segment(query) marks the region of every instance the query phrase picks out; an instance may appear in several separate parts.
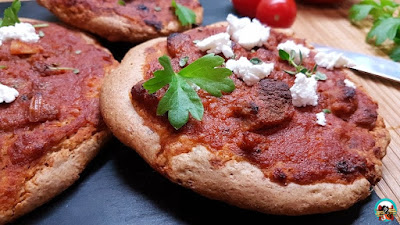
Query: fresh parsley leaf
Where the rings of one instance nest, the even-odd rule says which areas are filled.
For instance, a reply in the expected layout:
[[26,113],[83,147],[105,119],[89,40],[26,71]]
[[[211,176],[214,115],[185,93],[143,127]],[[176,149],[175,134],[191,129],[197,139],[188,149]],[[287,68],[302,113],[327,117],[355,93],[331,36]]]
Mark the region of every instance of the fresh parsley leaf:
[[174,9],[175,7],[175,14],[177,15],[180,22],[182,26],[186,26],[188,25],[195,24],[196,22],[196,16],[194,12],[190,9],[178,3],[177,4],[175,0],[172,0],[171,4]]
[[4,14],[0,27],[9,26],[15,25],[15,24],[20,22],[19,18],[18,17],[18,13],[20,10],[21,6],[21,2],[18,0],[14,0],[14,1],[11,5],[11,6],[4,10]]
[[126,4],[127,3],[123,0],[118,0],[118,4],[122,6],[125,6]]
[[162,115],[168,112],[168,119],[173,127],[176,129],[180,128],[188,122],[189,117],[189,113],[197,120],[201,120],[203,116],[204,110],[201,100],[194,89],[185,81],[185,79],[179,76],[172,76],[168,91],[165,94],[159,103],[157,110],[157,115]]
[[180,67],[184,67],[187,63],[189,59],[189,57],[187,56],[183,56],[185,57],[181,57],[179,61],[179,65]]
[[349,16],[352,21],[359,21],[366,18],[369,14],[370,12],[374,7],[373,5],[359,4],[355,4],[357,5],[353,5],[350,9]]
[[250,59],[250,62],[254,65],[258,65],[262,63],[262,62],[259,58],[255,57],[255,58]]
[[325,74],[318,71],[315,73],[315,78],[318,82],[318,80],[324,81],[328,78],[327,77]]
[[154,77],[143,84],[143,87],[147,90],[148,90],[150,94],[154,93],[168,84],[172,82],[172,76],[176,75],[174,71],[173,70],[170,60],[168,56],[163,56],[158,59],[161,65],[163,66],[164,70],[159,70],[154,73]]
[[285,51],[281,49],[279,51],[279,55],[282,60],[288,61],[290,58],[289,52],[288,54],[286,51]]
[[396,46],[391,52],[390,54],[390,58],[395,61],[400,61],[400,46]]
[[221,97],[222,95],[221,91],[229,93],[233,91],[235,88],[234,82],[228,77],[232,74],[232,71],[226,68],[219,67],[224,63],[224,59],[211,53],[200,58],[183,69],[178,73],[182,76],[187,80],[197,85],[202,89],[206,91],[212,95],[217,97]]
[[371,29],[367,36],[367,39],[375,39],[375,41],[376,45],[380,45],[385,41],[389,39],[389,40],[393,40],[395,38],[396,34],[397,33],[400,26],[400,18],[396,18],[390,17],[392,18],[379,19],[381,20],[377,21]]
[[142,86],[152,94],[167,85],[170,85],[167,91],[160,101],[157,110],[157,115],[162,115],[168,112],[168,118],[172,126],[177,130],[187,123],[189,116],[189,112],[196,120],[201,120],[203,116],[204,110],[201,100],[196,91],[192,88],[190,84],[195,84],[209,93],[218,97],[222,95],[221,91],[226,92],[230,92],[234,90],[235,86],[232,80],[227,77],[233,73],[229,69],[219,67],[225,62],[222,57],[211,54],[199,58],[176,74],[173,70],[169,56],[163,56],[158,59],[164,69],[156,71],[153,78],[145,82]]

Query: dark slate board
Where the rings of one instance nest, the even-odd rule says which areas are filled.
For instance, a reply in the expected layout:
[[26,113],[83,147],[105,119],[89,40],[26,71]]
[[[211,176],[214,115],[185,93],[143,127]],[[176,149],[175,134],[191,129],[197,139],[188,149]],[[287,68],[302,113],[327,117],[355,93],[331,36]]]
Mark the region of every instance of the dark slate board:
[[[213,224],[219,222],[226,224],[253,224],[257,223],[264,224],[322,224],[326,225],[341,224],[367,225],[378,224],[399,224],[396,222],[382,223],[374,216],[374,207],[379,198],[374,191],[370,197],[347,210],[328,214],[296,217],[276,216],[268,215],[236,208],[221,202],[210,200],[172,183],[157,173],[149,166],[132,150],[126,147],[117,140],[113,138],[102,150],[100,154],[92,161],[76,183],[53,200],[14,222],[14,224],[47,224],[51,225],[78,224],[98,225],[127,224]],[[228,0],[201,0],[205,10],[205,16],[204,25],[219,21],[224,20],[227,14],[234,11]],[[23,2],[20,16],[50,21],[58,21],[54,16],[34,2]],[[110,43],[106,41],[100,41],[114,53],[115,57],[119,60],[132,45],[125,43]],[[0,3],[0,12],[10,4]]]

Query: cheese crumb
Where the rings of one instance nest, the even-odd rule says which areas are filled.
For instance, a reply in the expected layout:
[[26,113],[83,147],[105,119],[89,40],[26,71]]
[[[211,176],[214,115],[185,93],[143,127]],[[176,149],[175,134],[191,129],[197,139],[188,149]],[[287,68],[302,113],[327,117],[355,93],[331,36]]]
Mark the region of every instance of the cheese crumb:
[[327,53],[323,52],[318,52],[315,56],[314,58],[318,66],[324,67],[327,69],[331,70],[335,68],[350,67],[353,65],[348,58],[344,57],[343,54],[334,52]]
[[316,116],[317,120],[317,124],[321,125],[322,126],[326,126],[326,120],[325,113],[323,112],[319,112],[321,113],[317,113]]
[[0,30],[0,46],[5,41],[9,40],[14,39],[20,40],[24,42],[37,42],[40,38],[38,34],[36,34],[35,29],[32,24],[26,23],[17,23],[13,26],[9,26],[1,27]]
[[237,77],[241,78],[248,86],[251,86],[255,84],[262,79],[268,76],[274,68],[274,64],[272,63],[263,63],[255,65],[248,60],[247,58],[243,57],[242,56],[239,60],[229,59],[226,64],[226,68],[230,69],[231,70],[235,73]]
[[351,88],[356,89],[356,85],[351,81],[347,79],[345,79],[344,82],[346,87],[350,87]]
[[309,105],[316,106],[318,103],[318,96],[316,91],[317,89],[317,81],[315,78],[315,74],[310,77],[306,77],[306,75],[302,73],[297,73],[294,85],[290,88],[292,98],[292,102],[294,106],[299,107],[303,107]]
[[281,43],[277,46],[278,50],[283,50],[291,55],[294,50],[294,60],[296,64],[299,64],[301,60],[300,61],[300,56],[299,52],[301,52],[302,58],[304,58],[308,57],[310,53],[310,49],[306,48],[305,46],[301,44],[297,44],[292,40],[288,40],[287,42]]
[[230,58],[234,56],[234,53],[231,47],[232,43],[230,39],[230,35],[227,33],[220,33],[211,36],[203,40],[199,41],[196,45],[199,49],[203,51],[207,51],[207,53],[213,53],[218,54],[222,52],[226,58]]
[[17,96],[18,98],[19,93],[16,89],[9,87],[0,83],[0,103],[6,102],[4,103],[9,103],[13,102],[16,98]]
[[230,13],[227,17],[228,24],[227,31],[231,36],[232,40],[233,40],[246,49],[249,50],[257,46],[260,47],[264,44],[263,43],[267,41],[270,35],[270,28],[260,23],[260,21],[256,19],[251,20],[247,17],[239,18],[231,14]]

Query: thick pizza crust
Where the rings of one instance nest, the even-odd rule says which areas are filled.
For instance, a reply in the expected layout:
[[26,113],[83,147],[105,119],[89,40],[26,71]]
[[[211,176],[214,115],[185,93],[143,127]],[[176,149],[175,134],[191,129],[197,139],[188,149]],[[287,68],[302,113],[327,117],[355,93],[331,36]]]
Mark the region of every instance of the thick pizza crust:
[[[84,170],[87,165],[97,154],[106,141],[111,137],[110,131],[104,126],[93,133],[89,138],[83,139],[81,132],[88,128],[83,127],[78,130],[77,133],[69,137],[57,145],[53,150],[42,157],[33,167],[29,168],[29,172],[33,174],[31,178],[26,180],[24,186],[20,191],[19,199],[16,203],[13,208],[4,211],[0,211],[0,225],[9,222],[29,212],[48,201],[72,185],[79,177],[80,173]],[[98,49],[111,53],[100,45],[96,40],[81,32],[73,30],[69,30],[79,35],[89,44]],[[104,68],[105,76],[109,76],[110,72],[119,64],[115,59],[113,64]],[[31,19],[22,18],[22,22],[35,22],[42,23],[42,21]]]
[[[101,147],[110,136],[110,132],[105,130],[96,133],[89,139],[80,144],[77,148],[74,149],[64,148],[58,151],[50,153],[41,159],[39,164],[33,169],[37,171],[31,179],[27,180],[20,193],[22,193],[18,202],[13,209],[0,212],[0,225],[11,221],[29,212],[48,201],[69,187],[78,179],[80,174],[86,166],[97,154]],[[68,144],[67,141],[61,144]]]
[[[80,4],[76,6],[66,7],[53,0],[37,0],[37,2],[52,12],[61,20],[69,25],[83,29],[105,38],[110,41],[134,42],[135,43],[166,35],[187,29],[187,27],[182,27],[177,20],[169,21],[159,32],[153,27],[149,25],[144,25],[138,21],[143,21],[139,16],[136,20],[131,20],[125,17],[112,13],[113,14],[95,12],[88,8],[85,8],[84,4]],[[196,13],[196,24],[201,24],[203,20],[203,9],[201,6],[192,10]]]
[[[217,168],[210,164],[210,160],[218,160],[218,156],[212,153],[205,146],[197,146],[190,151],[170,158],[164,157],[170,160],[161,166],[157,161],[162,159],[159,135],[144,124],[143,120],[133,108],[130,97],[130,92],[133,85],[143,79],[143,67],[146,55],[145,49],[158,43],[156,55],[163,56],[166,52],[166,38],[159,38],[139,45],[129,51],[118,68],[105,80],[100,97],[102,113],[105,121],[115,136],[124,143],[133,148],[154,168],[173,181],[194,191],[211,198],[224,201],[243,208],[255,210],[266,213],[288,215],[299,215],[330,212],[348,208],[358,201],[367,197],[370,193],[370,184],[367,179],[361,178],[348,185],[328,183],[320,183],[308,185],[299,185],[292,182],[286,186],[282,186],[265,177],[259,168],[247,162],[232,160]],[[371,132],[376,138],[377,146],[381,147],[383,157],[390,138],[381,117],[379,116],[376,128]],[[379,174],[381,165],[376,165]]]

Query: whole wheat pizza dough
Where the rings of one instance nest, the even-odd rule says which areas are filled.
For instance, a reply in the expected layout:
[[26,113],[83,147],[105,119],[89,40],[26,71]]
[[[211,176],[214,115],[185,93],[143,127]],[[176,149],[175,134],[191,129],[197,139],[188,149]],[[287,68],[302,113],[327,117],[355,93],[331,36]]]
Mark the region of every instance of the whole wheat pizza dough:
[[[11,98],[0,104],[0,224],[8,222],[32,210],[46,202],[71,185],[78,179],[80,174],[88,163],[97,153],[105,141],[111,136],[102,119],[99,107],[99,98],[100,90],[103,80],[118,63],[109,51],[102,47],[92,38],[80,32],[68,29],[58,25],[41,21],[24,19],[23,22],[39,26],[35,29],[30,24],[24,26],[25,31],[30,30],[29,40],[7,39],[3,41],[0,50],[1,59],[0,84],[17,92]],[[4,98],[4,93],[0,94]],[[15,25],[20,27],[24,25]]]
[[[178,19],[172,6],[170,0],[128,0],[124,1],[112,0],[103,1],[97,0],[81,0],[77,1],[59,0],[37,0],[37,2],[48,9],[64,22],[72,26],[94,33],[111,41],[134,42],[140,42],[151,39],[156,37],[165,36],[174,32],[182,31],[191,28],[188,25],[182,26]],[[203,17],[203,9],[198,0],[176,0],[176,3],[184,6],[192,10],[196,16],[196,24],[201,24]]]
[[[186,66],[208,53],[199,49],[199,42],[207,38],[217,39],[216,35],[227,32],[227,23],[219,23],[169,36],[152,40],[137,46],[129,51],[117,69],[106,79],[101,92],[101,111],[106,123],[117,138],[135,150],[157,171],[172,181],[210,198],[220,200],[236,206],[271,214],[296,215],[323,213],[346,209],[370,195],[370,187],[378,182],[381,177],[381,162],[390,139],[382,119],[377,113],[378,106],[363,90],[348,79],[348,71],[342,68],[330,70],[320,67],[316,70],[325,74],[327,79],[316,81],[317,105],[294,106],[293,87],[298,82],[296,76],[283,72],[294,69],[286,61],[279,58],[278,45],[287,41],[310,48],[305,41],[276,30],[271,30],[269,38],[258,47],[246,48],[232,39],[233,56],[224,60],[238,60],[243,57],[256,63],[273,63],[272,72],[252,85],[247,84],[240,71],[235,71],[230,77],[237,87],[232,93],[224,93],[222,97],[215,97],[202,90],[196,90],[204,106],[204,115],[201,122],[190,117],[188,123],[179,129],[172,128],[166,114],[157,117],[157,106],[167,87],[150,95],[143,87],[143,82],[150,79],[155,71],[163,69],[157,59],[164,55],[169,56],[175,73],[182,69],[181,60],[186,57]],[[315,64],[313,49],[307,55],[303,54],[303,65],[310,70]],[[325,124],[317,120],[317,114],[324,111]],[[311,78],[303,78],[312,83]]]

